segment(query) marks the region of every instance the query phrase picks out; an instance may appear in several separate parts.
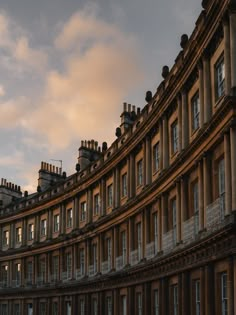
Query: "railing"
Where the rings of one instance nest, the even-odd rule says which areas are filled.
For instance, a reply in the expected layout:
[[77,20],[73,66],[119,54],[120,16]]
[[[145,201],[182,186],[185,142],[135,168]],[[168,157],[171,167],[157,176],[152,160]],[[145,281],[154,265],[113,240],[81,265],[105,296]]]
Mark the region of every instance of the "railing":
[[85,274],[83,270],[81,273],[81,269],[76,269],[75,276],[76,280],[79,280],[85,276]]
[[148,260],[154,257],[155,255],[155,243],[153,242],[146,244],[145,252],[145,256],[147,260]]
[[126,263],[126,260],[124,256],[120,256],[116,257],[116,269],[117,271],[123,269]]
[[111,261],[110,260],[102,262],[102,274],[108,273],[111,269]]
[[183,241],[184,243],[188,243],[192,241],[195,237],[195,216],[192,216],[191,218],[183,222]]
[[12,283],[11,281],[12,284],[13,289],[14,288],[19,287],[21,283],[20,279],[15,279],[17,280],[12,280]]
[[0,281],[0,288],[4,288],[8,287],[8,281]]
[[169,231],[163,234],[162,243],[163,247],[163,251],[166,252],[171,251],[169,250],[173,249],[174,245],[174,231],[172,230]]
[[71,280],[72,278],[72,272],[68,271],[65,271],[64,273],[63,271],[61,275],[63,276],[61,278],[63,282],[66,282]]
[[90,265],[89,268],[89,276],[94,276],[97,272],[97,266],[95,265]]
[[223,196],[215,200],[214,202],[207,206],[206,211],[206,226],[207,230],[214,230],[218,229],[219,225],[223,222],[224,218],[224,194]]
[[139,254],[138,249],[135,250],[130,252],[130,265],[132,266],[138,264],[139,260]]

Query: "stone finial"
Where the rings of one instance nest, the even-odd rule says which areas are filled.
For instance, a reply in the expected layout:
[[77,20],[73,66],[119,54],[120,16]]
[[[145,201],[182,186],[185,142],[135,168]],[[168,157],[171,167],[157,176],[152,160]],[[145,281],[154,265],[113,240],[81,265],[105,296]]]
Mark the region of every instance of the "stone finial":
[[107,149],[107,142],[103,142],[102,145],[102,150],[104,153]]
[[165,80],[169,74],[169,68],[166,64],[165,66],[163,66],[162,72],[162,76]]
[[148,102],[149,103],[152,99],[152,92],[151,91],[147,91],[146,93],[146,97],[145,98],[146,102]]
[[183,34],[181,37],[180,45],[183,50],[185,48],[187,44],[189,39],[188,40],[188,35],[187,34]]
[[115,132],[116,137],[120,137],[121,135],[121,128],[117,127],[116,130],[116,134]]

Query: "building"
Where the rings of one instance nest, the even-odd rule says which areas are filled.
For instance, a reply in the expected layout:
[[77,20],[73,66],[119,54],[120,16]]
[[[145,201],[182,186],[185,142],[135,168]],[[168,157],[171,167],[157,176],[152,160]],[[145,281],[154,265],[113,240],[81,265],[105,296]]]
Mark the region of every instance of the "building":
[[190,39],[184,34],[181,39],[181,50],[172,69],[163,66],[163,80],[154,95],[147,91],[146,99],[147,103],[142,110],[125,103],[121,119],[121,126],[116,131],[117,140],[108,148],[104,142],[101,150],[96,141],[82,141],[75,174],[68,177],[53,165],[42,162],[39,174],[38,191],[31,195],[21,193],[21,188],[3,179],[0,186],[0,213],[0,314],[68,315],[72,314],[89,315],[170,315],[200,315],[232,315],[236,313],[236,238],[235,234],[236,186],[236,0],[209,0],[202,3],[203,8]]

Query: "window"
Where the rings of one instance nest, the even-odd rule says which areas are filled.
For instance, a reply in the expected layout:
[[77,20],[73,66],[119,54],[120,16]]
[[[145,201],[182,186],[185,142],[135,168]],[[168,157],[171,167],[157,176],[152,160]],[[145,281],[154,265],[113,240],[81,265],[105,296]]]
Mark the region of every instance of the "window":
[[0,314],[3,315],[8,315],[8,305],[6,304],[0,304]]
[[9,246],[9,232],[10,231],[7,230],[3,231],[3,246]]
[[137,236],[138,248],[137,246],[138,254],[138,261],[140,261],[142,257],[142,230],[141,223],[138,223],[137,226]]
[[21,273],[21,265],[22,264],[18,263],[16,264],[15,265],[15,278],[16,286],[19,286],[20,285]]
[[39,282],[44,283],[45,283],[46,277],[46,262],[45,258],[41,258],[39,261]]
[[108,267],[109,271],[111,269],[112,257],[112,249],[111,242],[111,238],[108,238],[107,241],[107,255]]
[[52,315],[58,315],[59,313],[58,302],[54,301],[52,304]]
[[228,300],[227,293],[228,295],[227,290],[227,272],[226,274],[225,272],[221,274],[221,305],[222,315],[227,315],[228,313]]
[[121,195],[122,197],[126,197],[127,195],[127,173],[126,173],[122,175],[121,180]]
[[2,283],[3,287],[7,287],[8,285],[8,265],[3,265],[2,268],[2,275],[1,273],[2,279]]
[[13,309],[14,315],[20,315],[20,304],[14,304],[14,308]]
[[71,303],[72,302],[68,301],[66,303],[66,315],[71,315],[72,314],[71,311]]
[[192,119],[192,130],[193,132],[199,128],[200,122],[199,124],[200,114],[200,103],[199,92],[197,92],[193,97],[191,101],[191,105]]
[[109,296],[106,298],[106,302],[107,308],[106,306],[107,310],[107,315],[112,315],[112,298],[113,297]]
[[126,251],[127,253],[126,244],[126,231],[124,231],[121,233],[122,249],[122,255],[123,265],[127,264],[126,263]]
[[154,315],[159,315],[159,294],[158,290],[155,290],[154,293]]
[[70,279],[72,276],[72,254],[70,253],[66,253],[66,267],[67,279]]
[[22,229],[23,228],[19,227],[17,228],[16,229],[16,243],[19,244],[22,242]]
[[82,277],[85,273],[85,252],[84,247],[82,250],[81,248],[79,252],[80,266],[80,274]]
[[127,315],[127,301],[126,296],[121,296],[121,303],[122,311],[122,315]]
[[92,251],[93,257],[93,270],[95,274],[97,271],[97,244],[93,244],[92,247],[92,249],[93,253]]
[[178,315],[178,287],[179,286],[175,285],[173,287],[173,315]]
[[86,208],[86,202],[82,202],[81,205],[81,212],[80,217],[81,221],[85,221],[86,219],[86,214],[87,208],[86,210],[87,206]]
[[42,219],[44,220],[41,220],[41,226],[40,231],[41,237],[47,236],[46,235],[47,222],[46,219]]
[[81,315],[85,315],[85,303],[84,299],[80,299],[80,313]]
[[159,163],[160,156],[158,155],[160,155],[159,148],[159,142],[155,144],[153,148],[153,170],[154,172],[158,171],[160,166]]
[[112,207],[113,205],[113,184],[110,184],[107,188],[107,197],[108,195],[107,205],[108,207]]
[[33,266],[32,261],[29,261],[27,264],[27,282],[28,284],[32,284],[33,276]]
[[55,214],[57,215],[54,215],[53,220],[53,232],[55,233],[59,232],[59,228],[60,220],[59,222],[60,218],[59,220],[59,214]]
[[39,315],[46,315],[46,303],[44,302],[40,302],[39,305]]
[[158,251],[158,213],[156,213],[153,215],[153,219],[154,233],[154,249],[155,255]]
[[97,306],[98,302],[97,304],[97,299],[95,298],[94,297],[92,301],[93,311],[93,315],[97,315],[98,313],[98,304]]
[[174,246],[177,242],[177,215],[176,211],[177,213],[176,208],[176,199],[173,199],[171,203],[172,203],[172,217],[173,223],[172,221],[173,225],[173,238]]
[[29,224],[28,227],[28,240],[31,241],[34,239],[34,224]]
[[101,195],[97,194],[95,195],[94,196],[94,210],[93,215],[95,216],[99,214],[100,210],[100,196]]
[[52,280],[55,281],[59,280],[59,255],[55,255],[57,256],[53,256],[52,261],[52,272],[53,272],[52,276]]
[[137,186],[139,186],[143,184],[143,161],[142,159],[138,161],[137,164]]
[[171,138],[172,150],[172,154],[175,154],[178,150],[178,124],[177,119],[171,126]]
[[137,293],[137,313],[138,315],[142,315],[142,294],[141,293]]
[[200,315],[201,310],[200,309],[200,282],[201,281],[197,280],[195,282],[195,313],[196,315]]
[[224,60],[223,58],[219,58],[221,59],[216,63],[215,68],[215,95],[217,101],[223,94],[224,96],[225,88],[225,69]]
[[66,217],[67,221],[67,228],[71,228],[72,226],[72,217],[73,213],[72,215],[72,209],[68,209],[67,212],[67,219]]
[[33,304],[31,303],[27,303],[27,315],[33,315]]
[[199,199],[198,186],[198,182],[196,181],[197,182],[193,183],[192,191],[193,201],[194,220],[194,230],[195,234],[198,234],[199,230]]

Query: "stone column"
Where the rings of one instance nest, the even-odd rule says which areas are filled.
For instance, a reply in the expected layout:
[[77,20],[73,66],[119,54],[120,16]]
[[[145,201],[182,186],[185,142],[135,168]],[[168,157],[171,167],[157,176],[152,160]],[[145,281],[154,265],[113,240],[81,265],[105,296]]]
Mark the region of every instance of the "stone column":
[[158,251],[161,251],[162,247],[162,211],[161,198],[158,198]]
[[210,119],[212,115],[212,105],[211,88],[211,84],[210,65],[210,59],[208,55],[208,52],[205,52],[203,58],[203,67],[204,85],[204,123],[207,123]]
[[231,161],[231,170],[232,182],[231,186],[232,190],[232,209],[233,211],[236,210],[236,171],[236,126],[232,126],[230,129],[230,143]]
[[201,159],[198,163],[198,188],[199,212],[199,229],[200,231],[204,229],[204,196],[203,179],[203,164]]
[[178,131],[179,147],[179,151],[183,150],[182,149],[182,103],[181,96],[180,94],[177,98],[178,112]]
[[115,208],[118,208],[120,205],[120,170],[118,166],[117,166],[115,170],[115,185],[114,189],[115,201]]
[[177,243],[180,243],[182,238],[181,236],[182,232],[182,224],[181,207],[181,186],[180,181],[177,181],[176,184],[177,196],[176,200],[177,206]]
[[204,83],[203,66],[202,61],[200,61],[198,65],[199,79],[199,91],[200,109],[200,119],[199,121],[200,125],[200,129],[203,126],[204,122]]
[[226,215],[230,214],[232,207],[232,200],[231,181],[231,167],[230,148],[230,142],[229,135],[230,134],[226,133],[224,135],[224,149],[225,173],[225,215]]
[[79,197],[75,196],[73,202],[73,229],[74,229],[78,228],[79,224],[78,226],[78,217],[79,211],[78,202],[78,198]]
[[225,73],[225,93],[226,95],[230,95],[231,91],[231,65],[230,46],[230,30],[228,17],[223,20],[224,39],[224,55]]
[[151,139],[149,135],[147,135],[145,142],[145,165],[146,179],[145,184],[148,185],[151,183],[152,167],[151,150]]
[[168,125],[167,114],[165,114],[163,118],[163,167],[164,169],[168,167],[169,165],[169,142],[168,129]]
[[160,142],[160,158],[159,156],[160,162],[160,171],[164,170],[163,169],[163,125],[161,120],[159,120],[159,127],[160,139],[159,144]]
[[236,89],[236,12],[234,11],[233,11],[229,13],[230,31],[230,55],[231,65],[231,91],[232,95],[235,95]]
[[[207,207],[211,202],[211,174],[210,169],[211,171],[210,162],[210,158],[208,154],[206,155],[205,153],[205,156],[203,158],[203,181],[204,199],[204,211],[206,217],[206,212]],[[206,218],[205,216],[205,220],[204,224],[206,225]]]
[[[181,94],[182,100],[182,137],[182,149],[184,149],[187,147],[189,140],[189,125],[188,108],[187,93],[184,89]],[[178,128],[180,124],[180,122],[179,121],[178,124]]]

